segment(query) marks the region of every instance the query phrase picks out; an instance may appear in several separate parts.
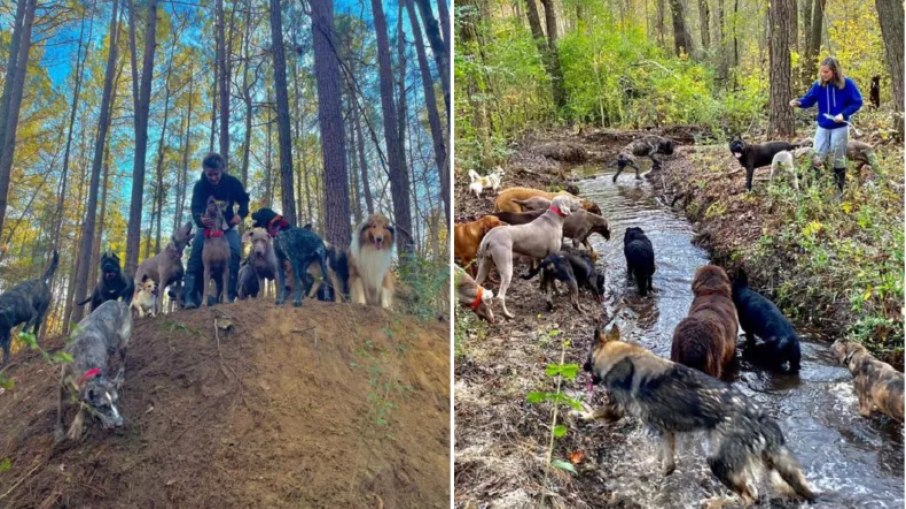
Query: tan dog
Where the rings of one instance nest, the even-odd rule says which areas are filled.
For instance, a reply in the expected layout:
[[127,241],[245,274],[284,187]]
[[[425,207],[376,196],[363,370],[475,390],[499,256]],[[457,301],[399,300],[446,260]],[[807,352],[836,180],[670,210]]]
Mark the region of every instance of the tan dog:
[[859,402],[859,415],[868,418],[874,408],[902,423],[904,422],[904,374],[898,371],[888,364],[881,361],[872,356],[864,346],[856,342],[837,340],[832,344],[832,349],[839,361],[847,367],[854,376],[854,386]]
[[145,275],[142,280],[136,283],[135,291],[131,303],[132,310],[137,313],[139,317],[143,317],[148,313],[151,317],[155,317],[157,311],[156,306],[159,295],[157,282]]
[[[210,306],[209,296],[210,288],[210,283],[214,283],[219,291],[218,302],[225,302],[227,297],[227,288],[229,273],[230,252],[228,242],[223,234],[228,228],[222,212],[214,197],[210,196],[207,202],[207,207],[204,215],[214,220],[214,228],[206,229],[204,233],[204,242],[202,252],[202,259],[204,270],[203,281],[203,302],[205,306]],[[215,275],[220,275],[220,285],[216,285]]]
[[[181,260],[184,248],[188,245],[192,237],[192,223],[188,222],[174,231],[168,244],[165,249],[153,257],[147,259],[141,263],[136,271],[134,280],[136,288],[146,277],[151,279],[157,283],[158,287],[162,290],[172,285],[180,305],[183,293],[181,284],[184,273],[184,268]],[[162,308],[161,302],[164,291],[159,291],[154,304],[155,313],[160,312]]]
[[475,221],[462,223],[456,223],[454,226],[454,255],[458,259],[461,266],[466,268],[470,273],[475,274],[474,266],[470,266],[475,258],[479,245],[486,234],[494,228],[506,224],[493,215],[486,215]]
[[373,214],[355,228],[349,251],[349,273],[350,297],[352,302],[361,304],[378,305],[388,310],[393,304],[394,278],[390,268],[392,260],[392,249],[395,239],[395,231],[388,218],[380,214]]
[[537,259],[541,259],[560,250],[563,231],[563,220],[580,206],[576,198],[569,196],[558,196],[553,199],[551,206],[546,212],[530,223],[521,225],[508,225],[493,229],[485,236],[480,245],[477,257],[479,264],[477,282],[480,286],[485,280],[490,269],[490,262],[493,262],[501,276],[501,283],[498,295],[504,315],[510,318],[515,316],[507,310],[505,300],[506,292],[511,282],[513,269],[513,255],[518,254]]
[[243,244],[249,243],[251,246],[248,258],[248,263],[254,271],[259,283],[258,286],[262,295],[266,294],[265,289],[267,280],[275,281],[277,269],[277,257],[274,248],[273,239],[269,234],[266,229],[260,227],[256,227],[246,231],[243,235],[241,240]]
[[696,271],[692,284],[692,289],[695,296],[687,316],[677,326],[674,332],[671,354],[671,360],[699,370],[719,379],[735,357],[737,332],[739,326],[737,314],[732,298],[731,282],[723,268],[713,265],[705,265]]
[[551,201],[557,196],[568,196],[580,202],[582,208],[588,211],[599,215],[602,213],[600,207],[595,203],[588,200],[581,199],[564,191],[557,193],[553,193],[536,189],[524,187],[513,187],[501,191],[495,201],[495,212],[521,212],[523,207],[514,201],[517,200],[526,200],[536,197],[541,197]]
[[467,306],[479,317],[493,323],[494,319],[491,303],[494,296],[492,291],[484,288],[476,283],[473,278],[459,266],[454,266],[455,273],[456,293],[458,302],[463,306]]

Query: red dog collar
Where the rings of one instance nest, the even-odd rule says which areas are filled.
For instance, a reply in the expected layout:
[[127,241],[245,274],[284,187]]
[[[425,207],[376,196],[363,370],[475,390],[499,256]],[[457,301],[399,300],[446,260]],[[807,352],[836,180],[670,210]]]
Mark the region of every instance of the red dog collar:
[[561,217],[565,217],[565,214],[563,214],[559,207],[555,205],[551,205],[548,210],[551,211],[557,215]]
[[471,309],[474,311],[478,311],[477,310],[480,305],[481,304],[484,290],[483,287],[479,286],[475,300],[474,300],[471,305]]
[[223,236],[223,231],[219,229],[205,229],[204,232],[204,238],[218,238]]
[[288,229],[290,226],[288,222],[284,220],[281,215],[277,215],[268,223],[267,228],[268,234],[272,237],[276,237],[278,233],[282,230]]
[[83,374],[79,381],[78,385],[81,386],[86,382],[96,377],[101,375],[101,370],[97,367],[88,370]]

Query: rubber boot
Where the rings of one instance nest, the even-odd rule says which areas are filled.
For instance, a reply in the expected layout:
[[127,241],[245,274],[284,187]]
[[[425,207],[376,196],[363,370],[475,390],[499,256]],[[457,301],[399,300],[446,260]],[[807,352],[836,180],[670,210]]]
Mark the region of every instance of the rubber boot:
[[838,199],[842,195],[845,184],[845,179],[846,167],[840,168],[834,168],[834,177],[837,189],[836,196]]
[[184,307],[186,309],[196,309],[199,305],[196,293],[196,274],[192,272],[186,272],[184,279],[183,295]]

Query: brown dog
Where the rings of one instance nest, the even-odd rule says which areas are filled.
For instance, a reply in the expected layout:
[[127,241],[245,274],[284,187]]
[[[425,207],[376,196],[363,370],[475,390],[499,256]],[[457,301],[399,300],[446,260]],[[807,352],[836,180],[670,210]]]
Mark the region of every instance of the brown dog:
[[461,268],[454,265],[455,271],[456,293],[458,302],[463,306],[467,306],[479,317],[493,323],[494,319],[493,312],[490,305],[494,295],[492,291],[484,288],[476,283],[473,278]]
[[585,199],[581,199],[569,193],[562,191],[558,193],[553,193],[536,189],[524,187],[513,187],[501,191],[495,201],[495,212],[520,212],[524,209],[514,200],[526,200],[536,197],[541,197],[552,201],[556,196],[568,196],[580,202],[582,208],[588,211],[599,215],[602,213],[600,207],[595,203]]
[[168,244],[165,249],[153,257],[147,259],[140,264],[136,272],[134,279],[136,290],[145,279],[149,278],[156,283],[159,290],[155,296],[153,314],[159,313],[162,309],[161,302],[164,291],[171,284],[180,306],[183,292],[181,284],[184,273],[184,268],[181,260],[183,251],[192,238],[192,223],[188,222],[174,231]]
[[498,218],[492,215],[486,215],[475,221],[462,223],[456,223],[454,226],[454,255],[458,259],[461,266],[466,268],[470,273],[474,274],[475,270],[474,266],[470,266],[475,258],[479,245],[486,234],[494,228],[506,224]]
[[391,252],[395,239],[395,229],[390,223],[389,219],[380,214],[373,214],[360,223],[354,232],[349,251],[349,274],[350,298],[353,303],[376,305],[388,309],[393,305],[394,281],[393,273],[390,269],[392,258]]
[[888,364],[880,361],[872,356],[864,346],[855,342],[838,340],[832,345],[832,349],[839,361],[847,367],[854,376],[854,387],[858,398],[860,415],[867,418],[875,408],[901,423],[904,422],[904,374],[898,371]]
[[[214,220],[215,227],[204,230],[204,242],[202,252],[202,259],[204,270],[203,281],[203,302],[206,306],[210,306],[209,297],[210,283],[215,283],[219,295],[218,302],[225,302],[229,275],[230,250],[228,242],[223,232],[229,228],[221,210],[214,197],[209,196],[205,216]],[[220,285],[214,278],[216,274],[220,276]]]
[[738,319],[732,296],[731,282],[723,268],[713,265],[706,265],[697,270],[693,279],[692,288],[695,297],[690,308],[688,316],[679,323],[674,332],[671,354],[671,360],[699,370],[717,378],[721,377],[726,367],[731,363],[735,356]]

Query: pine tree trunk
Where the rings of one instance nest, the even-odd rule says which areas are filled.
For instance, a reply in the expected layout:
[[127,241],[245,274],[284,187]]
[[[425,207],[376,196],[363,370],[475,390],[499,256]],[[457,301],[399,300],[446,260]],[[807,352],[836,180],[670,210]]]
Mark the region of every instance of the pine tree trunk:
[[665,0],[656,0],[656,28],[658,45],[661,47],[666,49],[666,23],[665,19],[666,11]]
[[[321,150],[324,167],[324,195],[327,202],[325,206],[317,209],[326,215],[322,221],[325,226],[325,235],[331,244],[343,248],[348,247],[352,232],[349,223],[349,179],[346,169],[346,141],[343,126],[343,113],[340,103],[340,67],[337,55],[332,49],[337,47],[334,27],[333,0],[326,0],[322,2],[311,2],[311,20],[312,40],[315,56],[315,73],[318,89],[318,122],[321,128]],[[314,188],[320,193],[320,185]]]
[[422,78],[423,90],[426,101],[425,107],[427,112],[432,137],[435,160],[437,167],[444,205],[445,218],[449,223],[451,216],[451,195],[449,191],[449,167],[445,140],[446,136],[442,129],[436,102],[433,82],[421,33],[421,29],[416,16],[412,0],[405,0],[414,38],[419,66]]
[[552,83],[554,94],[554,102],[558,109],[562,109],[566,107],[567,100],[557,46],[558,37],[558,29],[555,4],[553,0],[541,0],[545,10],[545,19],[546,25],[550,59],[550,66]]
[[798,11],[798,0],[790,0],[791,5],[790,7],[789,36],[790,50],[798,53],[799,49],[798,40],[798,26],[799,22]]
[[290,125],[285,56],[283,40],[281,0],[270,0],[271,40],[272,44],[274,76],[274,87],[276,91],[279,154],[281,181],[281,202],[284,218],[291,224],[299,226],[295,207],[292,159],[292,142]]
[[[80,260],[75,280],[74,298],[81,302],[87,295],[89,266],[91,261],[91,247],[95,232],[95,225],[97,201],[100,182],[100,173],[112,108],[113,84],[116,65],[118,40],[117,20],[118,0],[114,0],[110,26],[110,40],[100,112],[89,186],[88,191],[89,195],[85,212],[85,220],[82,225],[78,255]],[[77,323],[81,320],[83,306],[75,305],[72,310],[72,321]]]
[[420,13],[425,26],[426,33],[433,53],[441,80],[448,122],[447,125],[450,125],[451,106],[450,101],[450,71],[449,67],[450,57],[449,46],[445,45],[440,33],[437,22],[432,13],[429,0],[416,0]]
[[362,132],[358,108],[354,110],[353,119],[357,141],[357,146],[359,161],[359,165],[361,172],[362,191],[364,196],[367,212],[369,216],[375,212],[368,173],[368,167],[365,154],[365,140]]
[[449,49],[452,48],[452,42],[450,38],[450,31],[451,27],[448,9],[447,0],[438,0],[437,3],[438,7],[438,11],[441,27],[444,46]]
[[94,236],[91,251],[91,258],[89,264],[89,272],[88,281],[92,282],[98,279],[99,264],[102,241],[104,233],[110,169],[110,159],[109,136],[104,150],[103,179],[101,186],[101,196],[100,207],[97,218],[97,231]]
[[217,130],[217,126],[216,122],[217,118],[218,98],[217,96],[218,84],[218,67],[215,62],[214,69],[213,81],[212,83],[210,96],[212,101],[211,108],[211,112],[210,135],[208,152],[214,152],[215,137]]
[[825,0],[814,0],[811,23],[810,22],[811,31],[809,34],[805,57],[803,64],[803,85],[811,84],[816,79],[818,67],[818,53],[820,49],[822,35]]
[[898,114],[896,121],[896,127],[902,140],[904,136],[904,121],[903,117],[904,107],[904,50],[903,46],[904,36],[904,12],[903,3],[899,0],[876,0],[876,6],[880,23],[881,32],[884,40],[886,61],[892,80],[892,93],[895,110]]
[[146,157],[147,152],[148,122],[148,116],[153,73],[154,55],[156,46],[157,0],[149,0],[147,18],[145,22],[144,41],[144,51],[139,96],[135,113],[136,119],[136,126],[135,137],[136,141],[130,209],[127,237],[125,270],[126,274],[134,274],[137,268],[140,243]]
[[[165,93],[164,113],[158,147],[156,170],[155,195],[157,215],[156,216],[156,233],[154,250],[155,254],[160,252],[162,231],[161,227],[165,192],[164,187],[163,162],[165,153],[164,146],[168,123],[170,107],[171,90],[170,85],[170,79],[172,74],[173,60],[176,44],[171,45],[171,52],[164,83]],[[174,35],[174,40],[178,40],[178,33]]]
[[[216,15],[217,35],[216,48],[219,86],[218,84],[220,115],[220,153],[229,168],[228,160],[229,156],[229,141],[230,99],[229,95],[230,73],[227,51],[227,41],[225,33],[225,18],[223,0],[216,0]],[[277,1],[277,12],[279,16],[279,1]]]
[[705,51],[709,50],[711,45],[710,36],[710,10],[708,4],[708,0],[698,0],[701,36],[702,40],[702,46]]
[[402,257],[413,252],[412,240],[404,232],[412,232],[410,214],[408,173],[399,140],[397,113],[394,103],[389,43],[386,28],[386,22],[380,0],[372,0],[372,10],[374,17],[374,26],[376,34],[379,69],[379,75],[384,132],[390,170],[390,180],[395,222],[398,228],[397,241],[398,251]]
[[673,22],[674,36],[674,49],[677,56],[684,53],[692,57],[693,51],[693,45],[691,36],[686,21],[685,9],[682,0],[669,0],[671,8]]
[[[32,0],[17,0],[17,4],[10,44],[9,53],[2,95],[0,98],[0,158],[5,148],[3,141],[5,139],[10,111],[10,98],[11,98],[18,68],[17,63],[20,52],[20,47],[23,36],[24,29],[23,24],[26,8]],[[0,223],[0,229],[2,229],[2,223]]]
[[273,174],[272,141],[272,128],[273,120],[271,112],[273,104],[270,89],[267,90],[267,113],[265,158],[265,207],[273,207],[274,195]]
[[184,144],[183,149],[182,168],[181,177],[177,189],[177,193],[175,221],[175,226],[183,225],[183,219],[185,207],[186,189],[188,178],[189,155],[191,151],[190,137],[192,122],[192,113],[194,94],[194,65],[190,65],[189,80],[189,97],[187,109]]
[[5,117],[0,117],[0,123],[6,122],[6,126],[2,143],[2,152],[0,152],[0,231],[4,222],[7,204],[13,158],[15,149],[16,134],[24,89],[24,85],[31,44],[31,34],[35,14],[36,0],[28,0],[25,10],[21,27],[21,38],[15,63],[15,74],[9,96],[8,113]]
[[241,166],[241,181],[245,189],[248,190],[248,177],[250,156],[251,132],[253,121],[253,107],[251,91],[252,85],[249,81],[250,51],[249,47],[251,36],[251,19],[252,1],[246,2],[246,9],[245,24],[246,28],[242,44],[243,64],[243,78],[242,85],[243,99],[245,106],[245,128]]
[[770,98],[768,135],[792,136],[794,132],[794,123],[793,110],[788,104],[792,98],[791,89],[791,61],[789,45],[790,30],[789,25],[791,18],[791,0],[772,0],[769,10],[770,32],[769,56],[770,70]]

